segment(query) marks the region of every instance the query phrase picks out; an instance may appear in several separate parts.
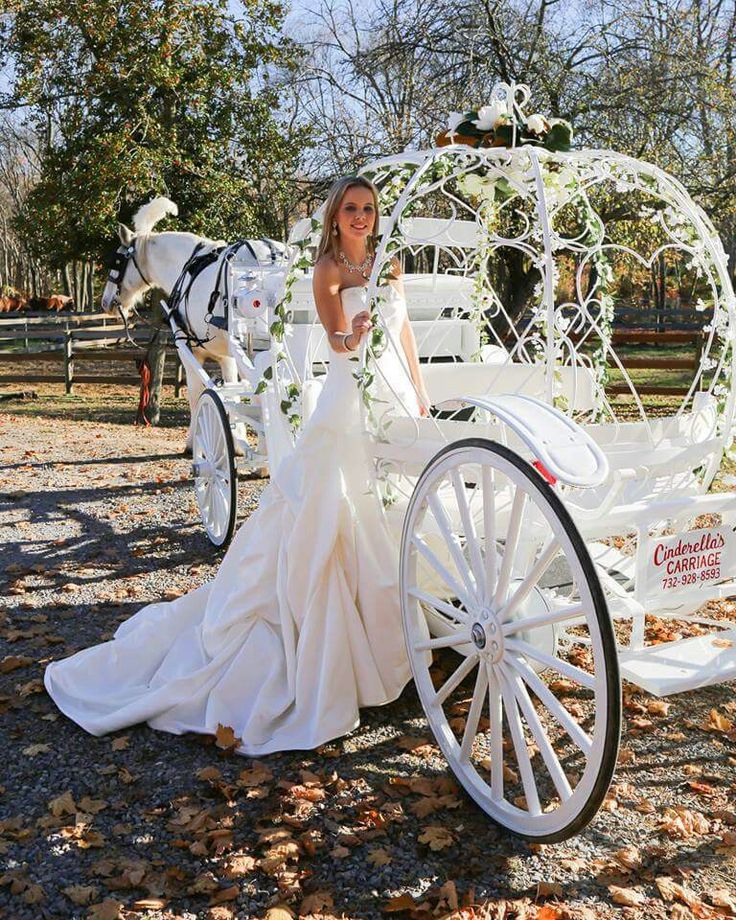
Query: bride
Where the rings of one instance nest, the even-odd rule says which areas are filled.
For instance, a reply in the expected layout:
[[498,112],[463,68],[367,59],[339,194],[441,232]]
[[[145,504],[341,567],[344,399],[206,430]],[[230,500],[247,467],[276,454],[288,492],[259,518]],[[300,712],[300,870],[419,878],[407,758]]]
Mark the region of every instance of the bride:
[[[328,374],[315,408],[294,449],[277,467],[258,507],[239,530],[213,581],[174,601],[146,606],[118,628],[113,639],[47,666],[44,685],[60,710],[90,733],[99,735],[144,721],[162,731],[215,733],[220,725],[233,729],[240,754],[260,755],[283,750],[313,748],[350,731],[359,724],[359,707],[384,704],[397,698],[410,677],[401,625],[397,569],[398,551],[386,526],[362,435],[359,396],[350,359],[372,327],[364,298],[378,239],[378,202],[376,188],[362,176],[339,179],[329,193],[313,282],[316,307],[332,348]],[[395,395],[416,414],[426,414],[428,402],[421,377],[416,345],[407,315],[398,265],[394,265],[385,294],[384,322],[403,347],[405,362],[390,348],[379,360],[381,375]]]

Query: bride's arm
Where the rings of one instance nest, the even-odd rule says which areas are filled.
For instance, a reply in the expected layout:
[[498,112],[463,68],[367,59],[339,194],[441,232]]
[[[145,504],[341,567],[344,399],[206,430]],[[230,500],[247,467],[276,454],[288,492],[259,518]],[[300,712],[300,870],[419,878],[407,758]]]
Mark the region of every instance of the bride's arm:
[[340,296],[340,271],[332,259],[323,256],[315,267],[313,278],[313,292],[317,311],[320,321],[324,328],[331,347],[337,353],[358,351],[362,337],[371,329],[369,313],[365,310],[353,317],[351,328],[346,320]]
[[[407,312],[400,334],[400,339],[407,361],[411,376],[417,395],[420,408],[420,415],[428,416],[431,403],[423,380],[416,341]],[[402,297],[405,297],[401,273],[398,262],[394,262],[391,278],[391,283]]]

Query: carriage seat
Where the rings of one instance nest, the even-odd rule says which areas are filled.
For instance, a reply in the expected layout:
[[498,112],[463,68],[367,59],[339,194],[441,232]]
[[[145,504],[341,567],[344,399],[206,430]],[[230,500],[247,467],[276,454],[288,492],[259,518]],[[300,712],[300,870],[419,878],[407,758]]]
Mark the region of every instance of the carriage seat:
[[[436,362],[422,365],[422,372],[430,399],[434,406],[466,396],[480,397],[504,394],[522,394],[545,400],[547,389],[544,366],[509,362],[495,363],[501,355],[494,355],[490,363],[460,362]],[[595,407],[596,386],[592,373],[586,368],[561,366],[555,369],[554,387],[556,396],[565,399],[569,408],[575,411],[588,411]]]

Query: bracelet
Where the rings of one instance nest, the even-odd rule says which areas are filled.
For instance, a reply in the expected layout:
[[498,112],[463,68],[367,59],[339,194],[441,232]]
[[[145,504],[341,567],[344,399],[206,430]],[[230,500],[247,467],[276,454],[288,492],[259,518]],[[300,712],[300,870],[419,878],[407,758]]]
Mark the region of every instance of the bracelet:
[[342,333],[342,342],[343,346],[347,351],[351,352],[355,352],[358,348],[350,348],[347,344],[347,339],[352,332],[348,333]]

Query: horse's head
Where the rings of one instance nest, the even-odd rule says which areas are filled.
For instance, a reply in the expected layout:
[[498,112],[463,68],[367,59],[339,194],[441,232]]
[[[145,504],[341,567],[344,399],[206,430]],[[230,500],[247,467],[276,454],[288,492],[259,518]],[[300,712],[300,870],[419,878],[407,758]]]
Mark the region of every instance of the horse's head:
[[128,318],[136,304],[150,288],[156,286],[156,280],[153,276],[152,269],[147,263],[147,250],[152,228],[161,219],[168,214],[177,214],[178,210],[175,204],[166,198],[158,197],[144,205],[137,211],[133,219],[133,231],[122,223],[118,224],[118,234],[121,244],[108,260],[109,271],[101,302],[102,310],[108,313],[120,313],[124,319]]

